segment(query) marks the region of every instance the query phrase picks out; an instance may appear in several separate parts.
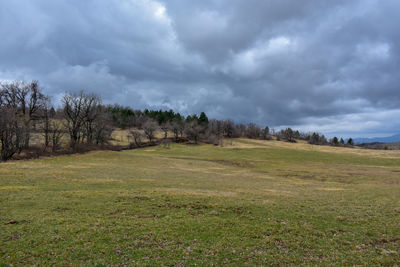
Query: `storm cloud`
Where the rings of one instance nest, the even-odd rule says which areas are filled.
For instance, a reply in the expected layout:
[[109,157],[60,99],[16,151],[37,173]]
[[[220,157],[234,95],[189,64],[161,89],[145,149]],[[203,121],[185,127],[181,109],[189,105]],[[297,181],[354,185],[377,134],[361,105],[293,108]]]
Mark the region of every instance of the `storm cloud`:
[[211,117],[221,119],[230,118],[238,122],[253,122],[274,127],[292,126],[307,131],[321,131],[329,135],[360,136],[387,135],[400,132],[400,18],[397,13],[400,8],[399,0],[340,0],[334,1],[308,0],[302,1],[276,0],[211,0],[195,1],[173,0],[24,0],[14,1],[0,0],[0,80],[25,80],[38,79],[48,94],[53,95],[55,103],[65,91],[85,90],[99,94],[105,103],[118,103],[136,108],[174,109],[184,114],[198,113],[204,111]]

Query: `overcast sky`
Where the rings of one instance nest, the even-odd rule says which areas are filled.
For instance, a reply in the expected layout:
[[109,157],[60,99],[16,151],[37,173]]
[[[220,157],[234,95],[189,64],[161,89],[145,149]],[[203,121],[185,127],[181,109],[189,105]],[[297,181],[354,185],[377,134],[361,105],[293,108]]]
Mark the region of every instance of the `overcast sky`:
[[192,0],[0,0],[0,80],[38,80],[55,103],[65,91],[78,91],[82,89],[100,94],[105,103],[117,103],[138,109],[149,108],[173,109],[186,115],[205,111],[210,117],[220,119],[231,118],[238,122],[254,122],[275,127],[291,126],[306,131],[319,131],[328,135],[357,136],[381,136],[400,132],[400,0]]

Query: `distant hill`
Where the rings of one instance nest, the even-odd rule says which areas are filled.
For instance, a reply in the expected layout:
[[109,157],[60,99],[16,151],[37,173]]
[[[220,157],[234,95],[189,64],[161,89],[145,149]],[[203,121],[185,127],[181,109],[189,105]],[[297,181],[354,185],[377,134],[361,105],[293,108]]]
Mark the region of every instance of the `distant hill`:
[[377,143],[367,143],[357,144],[361,147],[369,149],[387,150],[400,150],[400,142],[384,143],[380,143],[381,142]]
[[366,138],[355,138],[354,141],[356,144],[369,143],[387,143],[400,142],[400,133],[395,135],[387,137]]

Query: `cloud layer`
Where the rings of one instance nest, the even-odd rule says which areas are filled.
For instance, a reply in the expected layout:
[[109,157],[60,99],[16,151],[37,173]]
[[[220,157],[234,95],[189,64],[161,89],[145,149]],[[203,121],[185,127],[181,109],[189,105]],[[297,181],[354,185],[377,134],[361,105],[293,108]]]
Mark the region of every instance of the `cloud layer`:
[[396,0],[380,1],[376,0],[332,1],[309,0],[305,1],[212,0],[194,1],[170,0],[58,0],[30,0],[10,1],[0,0],[0,80],[22,80],[39,79],[48,93],[58,98],[64,92],[84,89],[100,94],[106,103],[119,103],[137,108],[173,108],[185,114],[205,112],[216,118],[231,118],[239,122],[250,122],[277,127],[292,126],[307,130],[318,130],[331,135],[335,134],[365,136],[392,134],[400,131],[400,33],[398,29],[400,2]]

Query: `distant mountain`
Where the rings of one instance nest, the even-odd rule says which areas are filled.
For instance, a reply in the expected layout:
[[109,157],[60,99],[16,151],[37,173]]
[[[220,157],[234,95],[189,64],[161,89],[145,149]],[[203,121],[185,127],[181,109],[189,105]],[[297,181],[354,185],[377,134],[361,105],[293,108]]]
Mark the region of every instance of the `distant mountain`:
[[356,144],[369,143],[387,143],[400,142],[400,133],[389,137],[385,137],[367,138],[355,138],[354,141]]

